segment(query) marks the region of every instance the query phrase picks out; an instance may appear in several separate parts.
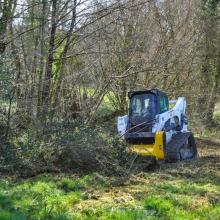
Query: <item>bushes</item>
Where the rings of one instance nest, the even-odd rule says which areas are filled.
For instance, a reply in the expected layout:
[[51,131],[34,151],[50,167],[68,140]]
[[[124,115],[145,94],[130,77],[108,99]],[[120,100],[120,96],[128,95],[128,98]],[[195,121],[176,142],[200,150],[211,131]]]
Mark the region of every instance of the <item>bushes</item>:
[[[28,176],[47,171],[54,172],[82,172],[101,171],[109,174],[118,172],[126,157],[125,153],[125,147],[116,136],[110,123],[101,125],[91,126],[85,125],[81,120],[67,120],[60,122],[54,122],[47,125],[43,130],[38,132],[31,130],[26,130],[18,137],[14,137],[11,146],[17,158],[13,162],[14,168],[14,172],[17,172],[23,176]],[[108,132],[106,131],[106,127],[108,128]]]

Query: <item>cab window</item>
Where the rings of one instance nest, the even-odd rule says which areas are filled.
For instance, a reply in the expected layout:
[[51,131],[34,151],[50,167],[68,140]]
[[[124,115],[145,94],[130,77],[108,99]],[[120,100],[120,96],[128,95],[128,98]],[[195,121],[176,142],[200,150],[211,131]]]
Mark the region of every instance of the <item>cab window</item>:
[[168,98],[164,96],[159,96],[159,109],[160,113],[161,113],[165,112],[169,110],[169,107]]
[[150,118],[154,117],[156,111],[155,98],[154,98],[155,96],[151,94],[146,94],[142,93],[144,94],[138,94],[133,96],[131,100],[131,104],[130,117],[133,118],[137,117],[141,117],[147,119],[145,118]]
[[138,116],[142,115],[141,114],[142,107],[141,104],[141,99],[135,98],[134,97],[132,104],[132,114]]

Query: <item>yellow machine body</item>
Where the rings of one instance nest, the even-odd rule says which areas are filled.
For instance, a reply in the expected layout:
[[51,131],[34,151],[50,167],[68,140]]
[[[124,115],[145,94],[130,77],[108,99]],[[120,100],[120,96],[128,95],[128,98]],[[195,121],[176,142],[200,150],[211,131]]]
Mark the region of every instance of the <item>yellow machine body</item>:
[[164,132],[156,132],[155,137],[155,142],[154,144],[146,145],[141,144],[137,145],[133,145],[133,147],[131,149],[132,152],[142,156],[152,156],[156,158],[158,160],[163,160],[165,156],[165,149]]

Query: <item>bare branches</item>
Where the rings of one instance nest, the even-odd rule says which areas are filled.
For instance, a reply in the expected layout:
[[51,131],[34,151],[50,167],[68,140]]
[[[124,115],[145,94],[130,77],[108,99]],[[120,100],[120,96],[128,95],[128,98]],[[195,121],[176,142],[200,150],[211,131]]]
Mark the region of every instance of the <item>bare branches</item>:
[[[196,23],[195,19],[198,15],[198,1],[167,0],[163,1],[149,0],[101,0],[96,1],[82,0],[53,0],[49,1],[43,0],[29,1],[23,3],[12,1],[12,13],[8,21],[11,25],[12,31],[6,43],[8,59],[0,62],[6,65],[15,66],[15,73],[20,78],[14,83],[20,88],[20,94],[17,98],[18,103],[24,98],[26,103],[31,103],[31,110],[32,118],[37,117],[46,119],[61,118],[69,111],[74,112],[89,121],[107,97],[112,106],[118,111],[125,112],[127,107],[126,98],[127,92],[132,89],[151,87],[160,87],[175,96],[183,86],[188,97],[189,81],[193,81],[198,75],[201,56],[197,46],[204,33]],[[16,53],[16,60],[20,60],[20,66],[16,67],[15,62],[11,62],[11,54],[15,58]],[[217,53],[212,55],[213,60],[218,58]],[[83,106],[89,106],[86,114]],[[0,9],[4,9],[2,3]],[[194,92],[198,91],[194,88]]]

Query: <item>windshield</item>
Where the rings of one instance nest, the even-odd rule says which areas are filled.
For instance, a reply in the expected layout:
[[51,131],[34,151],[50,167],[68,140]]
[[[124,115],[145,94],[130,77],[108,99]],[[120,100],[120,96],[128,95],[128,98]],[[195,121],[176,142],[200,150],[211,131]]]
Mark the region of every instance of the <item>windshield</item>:
[[144,120],[148,119],[152,119],[155,117],[156,107],[155,100],[155,96],[152,94],[137,94],[132,97],[131,102],[130,116],[133,120],[137,120],[139,121],[140,119]]

